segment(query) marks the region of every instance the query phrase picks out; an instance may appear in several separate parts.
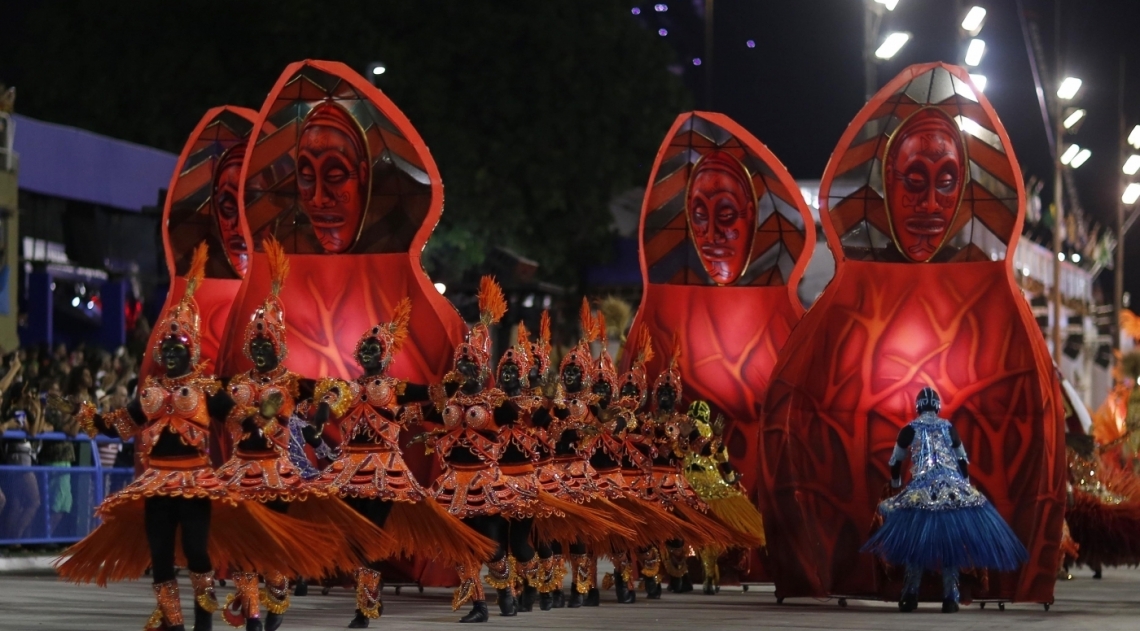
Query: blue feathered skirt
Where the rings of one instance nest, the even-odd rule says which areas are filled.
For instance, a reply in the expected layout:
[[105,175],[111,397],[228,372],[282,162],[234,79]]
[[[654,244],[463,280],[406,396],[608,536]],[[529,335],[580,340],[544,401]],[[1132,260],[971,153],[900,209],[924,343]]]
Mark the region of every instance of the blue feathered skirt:
[[863,547],[862,551],[879,555],[889,564],[899,566],[918,566],[928,570],[939,570],[946,567],[1008,571],[1016,570],[1028,557],[1027,551],[1012,530],[988,500],[975,505],[955,508],[934,509],[917,507],[889,506],[889,499],[879,509],[884,518],[884,524]]

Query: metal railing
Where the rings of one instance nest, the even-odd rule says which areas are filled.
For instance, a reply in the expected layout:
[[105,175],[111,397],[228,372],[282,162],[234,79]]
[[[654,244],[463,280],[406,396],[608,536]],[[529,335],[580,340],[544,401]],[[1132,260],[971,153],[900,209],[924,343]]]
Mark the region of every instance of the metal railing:
[[127,485],[134,477],[134,467],[102,467],[98,444],[121,443],[119,439],[100,436],[92,439],[85,436],[71,437],[59,432],[49,432],[29,437],[22,431],[5,431],[3,437],[4,441],[68,441],[91,446],[92,466],[15,465],[0,464],[0,490],[4,495],[4,506],[0,513],[0,546],[21,545],[64,544],[77,542],[99,525],[95,510],[106,497]]

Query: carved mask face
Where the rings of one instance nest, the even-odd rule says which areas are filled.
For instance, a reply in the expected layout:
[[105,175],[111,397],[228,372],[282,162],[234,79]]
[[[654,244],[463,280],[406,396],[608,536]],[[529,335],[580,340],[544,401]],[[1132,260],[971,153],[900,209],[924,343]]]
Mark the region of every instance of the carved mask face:
[[521,377],[518,365],[513,362],[507,362],[500,365],[498,378],[500,387],[509,394],[516,394],[521,390],[522,386]]
[[674,411],[676,403],[676,393],[673,387],[668,385],[661,385],[656,392],[657,406],[659,411],[671,412]]
[[337,105],[323,104],[313,110],[305,122],[297,146],[297,183],[300,205],[312,224],[317,239],[325,253],[344,253],[352,246],[360,232],[368,199],[369,172],[366,144],[351,116]]
[[279,361],[272,343],[267,337],[261,336],[257,336],[250,341],[250,355],[253,359],[256,369],[260,372],[267,372],[272,370],[277,367]]
[[383,347],[379,340],[374,338],[370,338],[361,345],[357,355],[357,359],[359,364],[368,371],[378,370],[381,366],[383,354]]
[[230,264],[239,275],[244,276],[248,268],[248,255],[245,239],[241,229],[238,202],[238,191],[241,168],[246,146],[242,144],[231,148],[223,155],[216,168],[213,185],[212,198],[222,244]]
[[919,111],[904,122],[891,138],[884,164],[884,182],[888,218],[896,246],[907,259],[916,262],[928,262],[944,243],[960,202],[968,173],[965,149],[960,131],[952,119],[940,110],[928,108]]
[[611,401],[613,391],[613,387],[611,383],[605,380],[598,380],[592,387],[592,393],[600,397],[599,401],[599,405],[603,408],[607,407]]
[[702,157],[693,171],[687,194],[686,206],[691,238],[705,270],[717,285],[727,285],[736,282],[747,268],[751,254],[756,228],[756,200],[751,180],[741,162],[726,151],[713,151]]
[[162,341],[160,350],[162,361],[162,365],[168,376],[174,377],[183,375],[189,372],[190,356],[189,350],[186,345],[180,338],[169,336]]
[[562,371],[561,377],[563,385],[568,392],[576,392],[580,391],[583,385],[583,373],[581,367],[576,363],[568,363]]

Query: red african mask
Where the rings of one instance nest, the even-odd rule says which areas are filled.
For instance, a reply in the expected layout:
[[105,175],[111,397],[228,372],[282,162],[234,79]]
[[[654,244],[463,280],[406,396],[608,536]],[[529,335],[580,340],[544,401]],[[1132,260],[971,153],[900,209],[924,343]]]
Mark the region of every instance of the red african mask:
[[948,115],[938,108],[923,108],[908,118],[890,138],[883,169],[883,176],[888,218],[895,244],[907,260],[925,262],[931,259],[944,243],[960,203],[968,175],[966,150],[958,127]]
[[366,143],[359,126],[347,111],[335,104],[326,102],[313,109],[303,124],[297,147],[297,186],[301,207],[311,222],[317,239],[325,253],[344,253],[353,245],[359,235],[369,195],[369,157]]
[[749,262],[756,229],[756,197],[751,179],[742,163],[726,151],[709,152],[699,160],[693,171],[687,193],[686,205],[691,239],[704,268],[715,283],[722,285],[732,284],[743,274]]
[[238,202],[238,190],[242,162],[244,158],[246,145],[242,143],[234,146],[225,153],[219,161],[215,171],[212,190],[212,200],[222,243],[227,259],[238,274],[244,276],[248,268],[248,255],[245,239],[241,229]]

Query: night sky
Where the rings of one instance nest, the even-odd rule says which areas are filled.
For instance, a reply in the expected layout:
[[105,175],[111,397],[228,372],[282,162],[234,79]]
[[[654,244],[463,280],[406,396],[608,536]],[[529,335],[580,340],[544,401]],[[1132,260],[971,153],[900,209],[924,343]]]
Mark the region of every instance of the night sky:
[[[640,3],[638,18],[650,29],[667,28],[699,108],[721,111],[738,121],[772,149],[798,179],[819,179],[837,139],[864,103],[863,42],[863,4],[861,0],[714,0],[713,101],[707,98],[704,73],[711,67],[704,58],[703,0],[673,0],[666,12],[656,12],[652,3]],[[1050,203],[1052,195],[1052,157],[1038,103],[1016,0],[899,0],[897,8],[884,19],[882,31],[904,30],[915,36],[895,58],[879,65],[879,86],[910,64],[934,61],[962,64],[967,40],[959,35],[964,10],[975,3],[987,8],[987,18],[979,37],[986,42],[986,54],[976,72],[989,78],[985,92],[1006,126],[1025,175],[1045,181],[1044,202]],[[1063,0],[1061,38],[1064,72],[1083,79],[1083,87],[1074,103],[1088,110],[1085,122],[1070,140],[1092,150],[1092,158],[1075,173],[1079,196],[1087,215],[1113,228],[1119,189],[1118,140],[1119,57],[1126,56],[1125,121],[1129,130],[1140,121],[1140,0]],[[1026,13],[1037,20],[1046,58],[1046,91],[1054,90],[1054,0],[1022,0]],[[1133,227],[1126,242],[1125,290],[1140,297],[1140,227]],[[1107,299],[1111,301],[1112,271],[1100,275]],[[692,57],[702,57],[702,65],[693,66]]]

